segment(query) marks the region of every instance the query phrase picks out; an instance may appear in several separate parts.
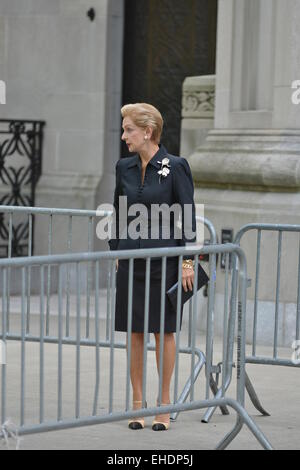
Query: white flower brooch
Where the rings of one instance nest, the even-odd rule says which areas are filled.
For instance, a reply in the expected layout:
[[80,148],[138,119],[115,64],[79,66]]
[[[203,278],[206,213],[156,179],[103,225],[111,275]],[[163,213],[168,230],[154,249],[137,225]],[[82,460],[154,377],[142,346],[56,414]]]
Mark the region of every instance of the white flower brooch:
[[161,183],[161,176],[166,177],[169,175],[171,166],[169,164],[170,160],[168,158],[164,158],[161,163],[159,160],[158,163],[161,164],[161,168],[158,172],[159,176],[160,175],[159,179],[159,183]]

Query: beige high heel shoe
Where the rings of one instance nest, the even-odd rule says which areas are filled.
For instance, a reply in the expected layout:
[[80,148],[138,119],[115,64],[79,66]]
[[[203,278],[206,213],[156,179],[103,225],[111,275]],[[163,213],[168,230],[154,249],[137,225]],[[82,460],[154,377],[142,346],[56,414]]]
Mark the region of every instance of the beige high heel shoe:
[[[165,431],[169,429],[170,425],[170,416],[167,422],[163,421],[154,420],[152,424],[152,430],[157,431]],[[160,407],[161,406],[166,406],[171,404],[169,403],[165,403],[167,404],[161,403]],[[157,405],[158,407],[158,402]]]
[[[136,418],[132,420],[129,420],[128,423],[128,427],[133,430],[135,430],[144,429],[145,425],[145,423],[144,418]],[[135,406],[137,404],[142,404],[142,401],[133,401],[133,405]],[[145,408],[147,408],[147,403],[145,403]],[[140,409],[134,407],[134,410]]]

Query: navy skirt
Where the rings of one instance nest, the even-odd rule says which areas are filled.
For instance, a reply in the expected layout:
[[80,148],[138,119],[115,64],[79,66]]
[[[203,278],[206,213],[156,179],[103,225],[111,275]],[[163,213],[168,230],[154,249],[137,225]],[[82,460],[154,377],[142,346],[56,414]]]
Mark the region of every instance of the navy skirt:
[[[145,287],[146,283],[146,259],[136,259],[134,262],[133,285],[132,314],[132,332],[140,333],[144,332]],[[129,272],[129,260],[119,260],[116,283],[115,331],[120,331],[127,332],[128,324],[128,294]],[[149,312],[149,318],[148,333],[160,333],[161,303],[161,288],[162,266],[162,260],[151,260],[150,273]],[[168,297],[165,293],[165,326],[164,333],[171,333],[176,331],[176,313]],[[166,277],[166,287],[165,292],[178,281],[178,257],[167,258]],[[180,313],[180,329],[181,327],[183,306]]]

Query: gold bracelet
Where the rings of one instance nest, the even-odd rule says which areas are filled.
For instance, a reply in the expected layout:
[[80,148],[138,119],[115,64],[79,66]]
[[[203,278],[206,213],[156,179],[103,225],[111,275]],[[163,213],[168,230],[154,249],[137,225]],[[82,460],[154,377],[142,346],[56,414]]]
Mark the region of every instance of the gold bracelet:
[[184,268],[193,269],[193,266],[192,265],[183,263],[182,266]]
[[193,269],[193,260],[191,259],[186,259],[188,260],[184,260],[182,264],[182,267],[185,268]]

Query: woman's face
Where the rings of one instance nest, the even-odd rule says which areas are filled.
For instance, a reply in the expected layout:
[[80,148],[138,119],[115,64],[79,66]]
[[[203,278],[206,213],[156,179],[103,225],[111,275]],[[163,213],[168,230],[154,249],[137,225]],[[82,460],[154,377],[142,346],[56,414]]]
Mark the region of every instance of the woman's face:
[[[123,129],[122,140],[126,142],[127,145],[130,152],[136,152],[138,153],[145,148],[150,139],[149,135],[146,130],[141,128],[134,124],[131,118],[127,116],[123,119],[123,123],[122,125]],[[144,137],[147,136],[147,139]]]

